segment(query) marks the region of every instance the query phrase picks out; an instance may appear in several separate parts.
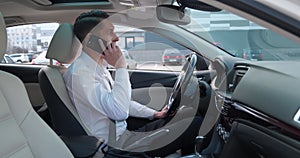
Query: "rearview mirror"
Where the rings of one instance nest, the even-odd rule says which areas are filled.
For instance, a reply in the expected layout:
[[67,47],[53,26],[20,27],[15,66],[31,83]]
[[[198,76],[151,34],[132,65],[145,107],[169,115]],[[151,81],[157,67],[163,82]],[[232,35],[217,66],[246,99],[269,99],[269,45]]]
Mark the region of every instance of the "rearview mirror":
[[182,10],[179,6],[167,5],[160,5],[156,7],[157,18],[162,22],[178,25],[185,25],[189,24],[191,20],[189,16],[185,14],[184,9],[182,12]]

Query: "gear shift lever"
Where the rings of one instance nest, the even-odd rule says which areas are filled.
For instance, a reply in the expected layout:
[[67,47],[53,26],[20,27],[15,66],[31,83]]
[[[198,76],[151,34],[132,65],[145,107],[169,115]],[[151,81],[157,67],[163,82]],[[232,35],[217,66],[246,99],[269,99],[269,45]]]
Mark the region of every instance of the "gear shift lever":
[[202,136],[197,136],[195,140],[195,154],[200,158],[204,157],[201,155],[201,154],[205,147],[205,144],[204,144],[206,137]]

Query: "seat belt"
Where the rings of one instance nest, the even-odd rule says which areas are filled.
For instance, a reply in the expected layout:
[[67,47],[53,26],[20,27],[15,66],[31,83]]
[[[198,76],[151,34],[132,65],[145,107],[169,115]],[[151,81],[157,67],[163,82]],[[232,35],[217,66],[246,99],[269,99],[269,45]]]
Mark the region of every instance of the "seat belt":
[[114,147],[116,147],[116,124],[114,120],[110,119],[109,120],[109,132],[108,145]]
[[77,112],[76,107],[71,103],[65,84],[61,84],[65,82],[64,81],[62,77],[62,73],[54,66],[52,66],[48,65],[45,69],[44,67],[43,69],[52,86],[59,97],[65,105],[67,108],[72,114],[80,124],[88,135],[92,135],[88,128],[86,126],[82,121],[80,117]]
[[[64,81],[62,77],[61,78],[63,72],[61,72],[55,68],[57,66],[52,66],[48,65],[47,67],[43,69],[45,72],[45,73],[53,87],[55,91],[58,95],[60,99],[61,99],[68,109],[69,110],[84,129],[87,133],[88,135],[92,135],[91,133],[86,126],[82,121],[80,118],[80,117],[77,112],[76,107],[71,103],[70,99],[65,99],[68,98],[69,98],[69,96],[65,85],[60,83],[64,83]],[[116,126],[115,121],[110,119],[109,122],[109,136],[108,141],[110,144],[111,142],[113,146],[116,146]],[[60,77],[55,77],[59,75]]]
[[[116,147],[116,127],[117,129],[116,125],[116,121],[112,119],[109,118],[109,132],[108,145],[113,146],[111,147]],[[111,81],[108,79],[110,78],[104,77],[108,82],[111,89],[113,88],[112,85]]]

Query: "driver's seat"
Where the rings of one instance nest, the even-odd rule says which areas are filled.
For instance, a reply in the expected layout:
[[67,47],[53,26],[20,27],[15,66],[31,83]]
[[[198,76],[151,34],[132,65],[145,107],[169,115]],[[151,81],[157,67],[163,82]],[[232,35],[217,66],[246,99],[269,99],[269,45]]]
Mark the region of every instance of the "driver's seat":
[[[54,131],[60,136],[75,156],[76,157],[97,157],[101,156],[101,152],[97,152],[100,146],[104,141],[102,138],[97,138],[91,135],[88,129],[84,124],[80,118],[78,113],[75,107],[72,103],[69,97],[62,75],[67,68],[66,68],[65,64],[69,64],[74,61],[81,52],[81,43],[74,34],[72,25],[68,23],[64,23],[59,26],[52,39],[46,55],[46,58],[50,59],[50,64],[40,70],[38,76],[41,89],[48,107]],[[57,60],[61,65],[53,65],[53,60]]]
[[82,47],[80,42],[74,34],[72,25],[68,23],[62,23],[58,28],[54,35],[50,44],[47,52],[46,57],[51,60],[56,60],[62,65],[54,65],[50,64],[40,70],[39,75],[39,80],[42,92],[45,97],[45,100],[48,106],[49,111],[54,131],[59,135],[73,136],[86,135],[90,135],[89,130],[85,126],[81,120],[76,110],[69,97],[62,75],[67,68],[63,65],[69,64],[75,60],[80,53],[81,47]]

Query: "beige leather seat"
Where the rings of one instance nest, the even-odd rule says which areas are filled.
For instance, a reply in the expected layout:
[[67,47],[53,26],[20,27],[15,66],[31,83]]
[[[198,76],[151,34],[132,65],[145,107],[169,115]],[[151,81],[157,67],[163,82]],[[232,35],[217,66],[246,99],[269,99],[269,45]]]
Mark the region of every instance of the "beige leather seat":
[[[86,127],[80,118],[78,113],[75,107],[72,103],[70,99],[65,85],[64,80],[62,75],[66,69],[65,65],[71,63],[80,55],[82,46],[81,43],[75,35],[73,31],[73,26],[68,23],[64,23],[59,26],[52,39],[47,52],[46,57],[51,60],[56,60],[62,65],[55,65],[51,64],[46,67],[42,68],[39,73],[39,83],[49,110],[51,118],[54,131],[63,138],[65,143],[69,146],[75,156],[84,157],[103,157],[101,150],[100,152],[94,153],[100,148],[101,143],[105,141],[101,138],[97,138],[91,135],[90,131]],[[76,146],[82,146],[78,151]],[[75,141],[78,140],[79,137],[81,141]],[[70,139],[64,139],[66,138],[72,138]]]
[[62,75],[66,69],[64,65],[72,63],[80,54],[82,45],[73,32],[73,26],[68,23],[64,23],[59,26],[52,39],[47,52],[46,57],[51,60],[56,60],[62,65],[52,65],[50,60],[50,64],[46,67],[41,69],[39,73],[39,80],[42,91],[49,110],[53,126],[54,131],[59,135],[75,136],[80,135],[90,135],[89,131],[82,122],[76,110],[69,97]]
[[[73,157],[71,153],[67,147],[51,128],[39,117],[33,109],[24,86],[21,80],[12,74],[0,70],[0,141],[0,157],[21,158],[27,158],[31,157],[42,158],[66,158]],[[6,51],[6,28],[4,20],[0,12],[0,57],[1,59]]]

